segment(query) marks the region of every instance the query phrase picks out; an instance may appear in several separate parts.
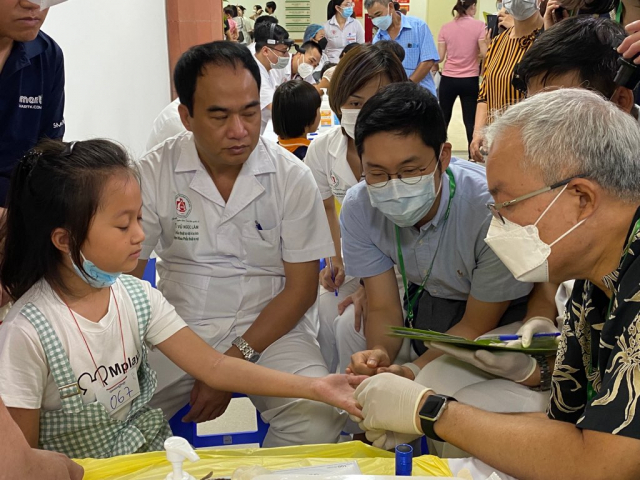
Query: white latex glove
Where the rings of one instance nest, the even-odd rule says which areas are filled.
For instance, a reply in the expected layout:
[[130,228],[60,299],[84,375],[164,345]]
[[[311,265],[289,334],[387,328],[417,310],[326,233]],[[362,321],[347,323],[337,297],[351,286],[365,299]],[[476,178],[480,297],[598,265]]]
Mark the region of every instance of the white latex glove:
[[[558,333],[559,331],[554,321],[545,317],[538,316],[531,318],[524,323],[517,332],[517,335],[523,337],[519,340],[515,340],[507,343],[507,347],[519,347],[530,348],[533,339],[533,335],[537,333]],[[559,343],[560,338],[559,335],[556,339],[556,343]]]
[[537,363],[535,359],[527,354],[515,352],[492,352],[485,350],[477,350],[475,351],[438,342],[424,342],[428,348],[434,348],[465,362],[493,375],[511,380],[518,383],[523,382],[531,376],[537,367]]
[[391,373],[383,373],[367,379],[359,385],[355,392],[356,400],[361,407],[364,419],[359,425],[364,431],[375,430],[390,431],[408,434],[422,435],[421,431],[416,424],[416,414],[423,396],[431,390],[415,382]]
[[373,446],[385,450],[392,450],[398,445],[409,443],[420,437],[420,435],[414,434],[405,434],[388,431],[376,430],[366,431],[365,434],[366,438],[371,442]]

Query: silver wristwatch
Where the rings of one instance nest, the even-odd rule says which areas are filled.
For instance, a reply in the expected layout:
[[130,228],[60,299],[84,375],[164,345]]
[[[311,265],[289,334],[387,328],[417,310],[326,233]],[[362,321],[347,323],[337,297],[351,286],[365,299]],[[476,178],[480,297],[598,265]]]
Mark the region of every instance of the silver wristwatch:
[[233,340],[232,345],[237,347],[240,351],[245,359],[253,363],[257,363],[260,357],[260,353],[255,351],[240,335]]

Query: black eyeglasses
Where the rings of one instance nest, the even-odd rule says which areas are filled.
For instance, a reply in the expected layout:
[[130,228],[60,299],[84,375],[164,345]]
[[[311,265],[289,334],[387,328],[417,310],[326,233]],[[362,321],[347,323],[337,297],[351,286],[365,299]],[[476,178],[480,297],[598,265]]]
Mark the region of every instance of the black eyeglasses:
[[504,218],[499,211],[501,209],[505,207],[510,206],[522,201],[553,190],[568,184],[572,180],[578,178],[584,178],[588,175],[576,175],[548,186],[546,186],[533,192],[529,193],[508,201],[497,204],[493,203],[489,203],[486,205],[493,217],[505,224],[506,223]]
[[402,182],[409,185],[414,185],[420,182],[424,175],[423,172],[428,169],[431,163],[438,158],[434,158],[426,167],[405,167],[399,170],[395,173],[391,173],[381,170],[372,170],[365,173],[364,177],[367,184],[375,188],[381,188],[386,186],[393,176],[397,177]]

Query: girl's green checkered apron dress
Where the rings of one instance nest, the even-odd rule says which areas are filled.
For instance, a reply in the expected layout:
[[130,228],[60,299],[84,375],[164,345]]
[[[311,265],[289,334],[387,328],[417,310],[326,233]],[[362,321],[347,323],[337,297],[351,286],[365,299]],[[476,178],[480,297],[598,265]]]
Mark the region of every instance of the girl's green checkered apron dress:
[[81,391],[76,381],[67,355],[55,332],[43,314],[30,302],[20,311],[36,329],[45,352],[50,369],[59,391],[62,406],[61,410],[41,412],[40,423],[39,448],[63,453],[72,458],[102,458],[163,449],[164,440],[171,435],[171,430],[160,409],[152,409],[147,405],[157,386],[156,374],[147,364],[147,349],[144,339],[149,324],[151,309],[149,300],[139,280],[123,274],[120,278],[134,305],[138,321],[142,358],[138,373],[141,393],[132,403],[130,412],[124,422],[111,417],[101,403],[83,404]]

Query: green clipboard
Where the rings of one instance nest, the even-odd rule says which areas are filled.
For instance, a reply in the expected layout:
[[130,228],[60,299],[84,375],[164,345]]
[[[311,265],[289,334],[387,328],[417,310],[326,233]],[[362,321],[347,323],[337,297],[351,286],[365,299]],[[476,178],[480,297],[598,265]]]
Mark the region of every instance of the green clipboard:
[[547,356],[555,355],[557,348],[556,339],[552,337],[534,338],[529,348],[517,347],[505,347],[505,343],[496,338],[484,338],[476,340],[469,340],[465,338],[435,331],[415,329],[403,327],[390,327],[390,335],[395,337],[406,338],[422,342],[426,341],[444,343],[471,350],[486,350],[494,352],[515,352],[526,353],[532,355],[536,354],[549,355]]

